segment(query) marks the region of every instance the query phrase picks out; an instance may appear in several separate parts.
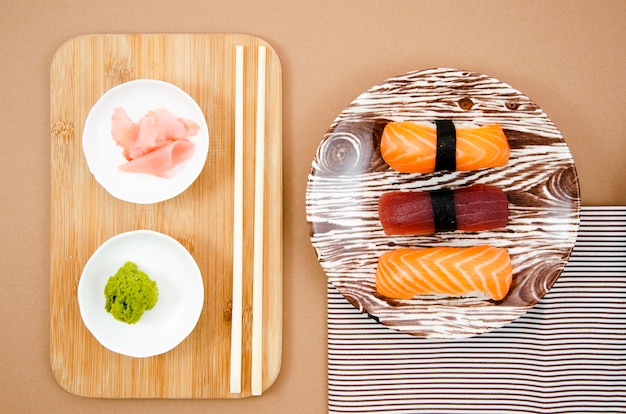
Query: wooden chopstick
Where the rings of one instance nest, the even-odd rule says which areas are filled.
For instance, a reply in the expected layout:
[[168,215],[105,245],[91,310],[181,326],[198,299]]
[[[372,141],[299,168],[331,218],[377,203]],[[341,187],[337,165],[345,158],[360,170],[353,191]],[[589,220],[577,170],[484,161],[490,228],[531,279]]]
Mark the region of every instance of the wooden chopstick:
[[253,303],[251,371],[251,381],[252,395],[257,396],[262,394],[263,383],[262,378],[263,352],[263,284],[264,250],[264,209],[265,147],[265,89],[266,67],[266,46],[259,46],[258,51],[256,131],[255,178],[254,217],[254,244],[253,287]]
[[234,194],[234,216],[233,233],[234,237],[233,250],[233,288],[231,334],[230,385],[230,393],[241,393],[242,348],[243,286],[243,170],[243,114],[244,102],[243,85],[244,49],[243,45],[236,45],[236,53],[235,104],[235,127]]

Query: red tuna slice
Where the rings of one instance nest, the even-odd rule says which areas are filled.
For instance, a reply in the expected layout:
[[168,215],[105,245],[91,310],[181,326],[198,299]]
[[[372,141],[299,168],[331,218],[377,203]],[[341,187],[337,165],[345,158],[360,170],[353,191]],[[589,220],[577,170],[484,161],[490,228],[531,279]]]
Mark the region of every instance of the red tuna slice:
[[497,187],[488,185],[478,184],[472,186],[458,189],[454,191],[454,201],[457,223],[457,228],[461,230],[474,232],[506,227],[508,219],[508,199],[505,193]]
[[418,191],[412,192],[394,191],[383,194],[380,198],[378,205],[379,218],[386,234],[390,235],[394,234],[398,235],[409,234],[430,234],[435,233],[435,228],[434,217],[430,193]]
[[388,235],[405,235],[432,234],[438,231],[458,230],[471,232],[489,230],[506,227],[508,219],[508,199],[505,193],[497,187],[479,184],[447,192],[438,191],[432,192],[424,192],[414,191],[410,192],[400,191],[389,192],[382,195],[379,200],[378,207],[379,216],[384,232]]
[[163,145],[140,157],[123,164],[118,167],[121,171],[129,172],[146,173],[165,178],[169,177],[168,172],[181,163],[191,158],[193,154],[195,145],[193,142],[185,140],[175,140]]

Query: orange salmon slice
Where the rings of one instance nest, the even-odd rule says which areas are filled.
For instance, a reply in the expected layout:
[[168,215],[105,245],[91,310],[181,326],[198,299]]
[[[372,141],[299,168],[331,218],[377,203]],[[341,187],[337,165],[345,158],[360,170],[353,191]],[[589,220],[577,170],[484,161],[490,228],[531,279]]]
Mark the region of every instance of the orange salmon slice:
[[376,274],[376,291],[385,297],[399,299],[409,299],[417,295],[442,294],[453,296],[470,296],[481,292],[496,301],[503,299],[509,291],[512,281],[512,265],[510,257],[506,249],[485,245],[470,247],[439,247],[420,249],[400,248],[383,254],[379,258]]
[[[437,129],[431,125],[408,121],[404,122],[391,122],[386,125],[382,133],[380,147],[381,154],[386,163],[394,170],[406,173],[430,173],[435,171],[437,144]],[[476,127],[456,127],[456,170],[465,171],[504,166],[508,162],[510,155],[510,148],[507,138],[499,124]]]

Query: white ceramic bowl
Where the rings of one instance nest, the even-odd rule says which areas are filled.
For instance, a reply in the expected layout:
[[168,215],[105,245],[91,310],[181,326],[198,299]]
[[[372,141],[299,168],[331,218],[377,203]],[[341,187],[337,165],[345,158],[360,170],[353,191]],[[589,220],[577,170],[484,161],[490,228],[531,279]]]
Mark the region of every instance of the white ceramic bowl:
[[[104,242],[93,254],[84,267],[78,286],[78,300],[81,316],[87,328],[102,345],[112,351],[133,357],[148,357],[164,353],[174,348],[186,338],[194,329],[202,311],[204,299],[204,288],[201,273],[193,257],[178,241],[164,234],[148,230],[136,230],[117,235]],[[105,310],[104,288],[109,278],[127,261],[132,261],[153,280],[157,282],[158,300],[153,309],[146,311],[136,324],[128,324],[117,320]]]
[[[180,194],[188,188],[200,174],[205,165],[209,146],[209,138],[207,122],[199,105],[186,93],[175,85],[163,81],[147,79],[140,79],[127,82],[117,86],[104,93],[91,109],[85,122],[82,139],[83,149],[89,169],[97,181],[113,196],[121,200],[141,204],[151,204],[167,200]],[[190,139],[196,145],[192,158],[181,163],[171,170],[171,177],[163,178],[148,174],[119,171],[118,166],[128,161],[122,156],[122,149],[114,141],[111,134],[111,118],[115,107],[122,107],[133,121],[137,121],[149,111],[160,108],[166,109],[174,115],[192,120],[200,126],[198,134]]]

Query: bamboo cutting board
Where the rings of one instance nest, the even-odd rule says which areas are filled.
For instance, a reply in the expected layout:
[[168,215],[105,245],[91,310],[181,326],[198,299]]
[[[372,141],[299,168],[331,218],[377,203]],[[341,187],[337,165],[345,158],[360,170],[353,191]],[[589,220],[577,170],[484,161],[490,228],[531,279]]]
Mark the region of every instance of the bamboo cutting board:
[[[164,34],[160,35],[88,35],[72,39],[61,46],[53,58],[51,68],[51,261],[50,309],[51,313],[51,366],[58,383],[70,392],[83,396],[114,398],[237,398],[251,396],[252,244],[254,185],[254,149],[257,46],[267,45],[265,160],[263,358],[263,390],[273,385],[280,369],[282,337],[282,89],[280,61],[267,43],[253,36],[230,34]],[[77,287],[83,267],[98,246],[114,235],[136,229],[156,230],[175,238],[189,250],[202,272],[205,291],[204,306],[196,328],[181,344],[165,354],[147,358],[132,358],[109,351],[94,338],[82,322],[77,301]],[[109,195],[95,180],[89,171],[82,150],[81,142],[84,123],[90,109],[104,92],[122,83],[139,78],[157,79],[172,83],[187,92],[202,108],[209,127],[209,152],[204,169],[194,184],[178,197],[156,204],[146,205],[123,202]],[[238,44],[245,47],[244,86],[244,267],[242,393],[229,393],[232,284],[234,140],[235,50]]]

